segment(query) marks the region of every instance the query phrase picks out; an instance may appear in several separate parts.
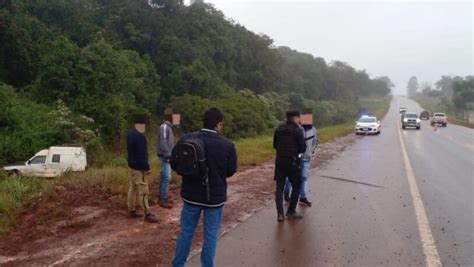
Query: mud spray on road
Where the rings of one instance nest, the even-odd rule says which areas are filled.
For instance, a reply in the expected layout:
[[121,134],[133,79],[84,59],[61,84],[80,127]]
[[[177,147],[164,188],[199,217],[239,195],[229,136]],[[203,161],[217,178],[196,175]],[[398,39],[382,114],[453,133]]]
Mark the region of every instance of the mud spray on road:
[[[53,213],[58,204],[52,199],[47,207],[33,207],[24,213],[15,228],[0,240],[0,266],[37,265],[140,265],[145,266],[168,265],[173,257],[176,237],[179,230],[179,219],[181,204],[169,210],[154,205],[152,209],[160,218],[159,224],[149,224],[139,220],[127,218],[125,211],[109,200],[114,196],[104,196],[97,201],[76,202],[74,192],[66,192],[60,188],[58,194],[67,194],[62,203],[67,207],[67,216],[49,223],[45,226],[38,226],[34,219],[38,212],[49,212]],[[273,158],[262,165],[241,170],[228,181],[228,201],[225,207],[221,236],[230,231],[267,205],[273,205],[274,184],[273,179],[274,167]],[[317,155],[312,164],[312,173],[336,156],[357,139],[353,134],[320,145],[317,150]],[[201,222],[193,241],[193,255],[198,253],[202,236],[202,227]],[[170,190],[170,197],[180,204],[179,188]],[[94,192],[90,192],[92,199],[97,199]]]

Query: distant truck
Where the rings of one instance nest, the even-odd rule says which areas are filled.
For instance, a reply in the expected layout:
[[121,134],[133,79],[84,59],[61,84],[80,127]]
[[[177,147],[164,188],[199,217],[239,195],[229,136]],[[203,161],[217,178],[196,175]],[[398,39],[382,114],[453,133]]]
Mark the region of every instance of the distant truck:
[[429,111],[425,110],[421,112],[420,115],[420,119],[424,120],[428,120],[430,119],[430,115]]
[[447,127],[447,121],[448,119],[445,113],[441,113],[437,112],[435,113],[434,113],[432,118],[431,121],[431,126],[437,125],[440,124],[444,127]]
[[406,112],[402,120],[402,129],[406,129],[408,127],[414,127],[418,130],[420,130],[421,126],[421,122],[418,113],[410,112]]
[[58,176],[67,171],[85,171],[87,164],[87,158],[85,149],[83,147],[69,146],[53,146],[48,149],[41,150],[23,164],[15,165],[11,165],[3,167],[4,171],[11,175],[22,176],[55,177]]

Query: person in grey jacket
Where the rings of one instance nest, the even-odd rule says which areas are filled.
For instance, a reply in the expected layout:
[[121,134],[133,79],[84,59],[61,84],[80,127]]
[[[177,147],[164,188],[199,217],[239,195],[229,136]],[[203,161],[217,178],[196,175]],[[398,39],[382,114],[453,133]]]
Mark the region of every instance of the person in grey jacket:
[[[311,124],[305,124],[300,127],[302,129],[306,143],[306,150],[301,159],[301,173],[300,177],[301,182],[299,203],[310,207],[312,204],[308,199],[306,195],[307,179],[309,175],[310,169],[311,161],[316,149],[318,142],[317,132],[315,127]],[[284,193],[285,202],[289,202],[290,198],[291,184],[288,179],[285,184]]]
[[172,208],[172,204],[168,198],[168,193],[169,185],[171,178],[171,168],[170,163],[171,153],[173,149],[174,145],[174,139],[172,127],[172,114],[165,114],[164,119],[166,120],[160,125],[158,133],[157,148],[156,152],[158,157],[159,157],[161,170],[160,173],[159,192],[158,197],[160,206],[166,208]]

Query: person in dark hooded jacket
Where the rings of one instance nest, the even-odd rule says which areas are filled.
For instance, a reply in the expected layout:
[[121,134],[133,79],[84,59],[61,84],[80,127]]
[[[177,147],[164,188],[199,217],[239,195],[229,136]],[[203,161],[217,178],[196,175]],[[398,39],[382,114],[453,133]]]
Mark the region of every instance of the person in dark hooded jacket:
[[[209,182],[210,194],[208,199],[207,189],[202,180],[194,177],[189,177],[183,176],[181,188],[181,196],[184,202],[181,214],[180,227],[180,232],[177,239],[175,257],[172,263],[172,267],[184,266],[190,251],[193,236],[202,212],[203,214],[204,240],[202,245],[201,260],[201,266],[213,266],[213,262],[217,245],[217,239],[223,212],[223,207],[227,199],[227,178],[232,176],[237,171],[237,157],[234,144],[218,134],[222,128],[223,114],[218,108],[210,108],[204,115],[204,128],[197,133],[197,137],[203,141],[205,148]],[[178,165],[177,150],[179,144],[189,139],[193,135],[185,135],[178,142],[172,152],[171,159],[171,167],[176,171]]]
[[283,199],[283,195],[286,178],[288,177],[293,189],[292,190],[289,206],[286,215],[287,219],[298,219],[303,217],[295,211],[300,192],[300,162],[302,154],[306,151],[306,145],[302,131],[299,127],[300,121],[300,113],[296,111],[289,111],[287,114],[287,122],[276,128],[274,135],[273,145],[276,150],[275,173],[274,179],[276,183],[275,199],[276,203],[278,221],[284,221]]

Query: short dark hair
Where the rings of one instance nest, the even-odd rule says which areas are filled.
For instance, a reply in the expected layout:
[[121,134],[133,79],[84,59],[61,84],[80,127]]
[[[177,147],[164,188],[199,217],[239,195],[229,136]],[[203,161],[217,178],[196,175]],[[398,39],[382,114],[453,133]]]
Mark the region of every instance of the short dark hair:
[[163,117],[164,120],[170,122],[172,122],[173,118],[173,115],[171,114],[165,114]]
[[288,119],[292,118],[293,117],[300,117],[300,112],[298,111],[287,111],[286,115]]
[[209,108],[204,114],[203,125],[204,123],[204,128],[209,129],[215,129],[215,128],[218,123],[223,121],[223,114],[221,110],[217,108]]

